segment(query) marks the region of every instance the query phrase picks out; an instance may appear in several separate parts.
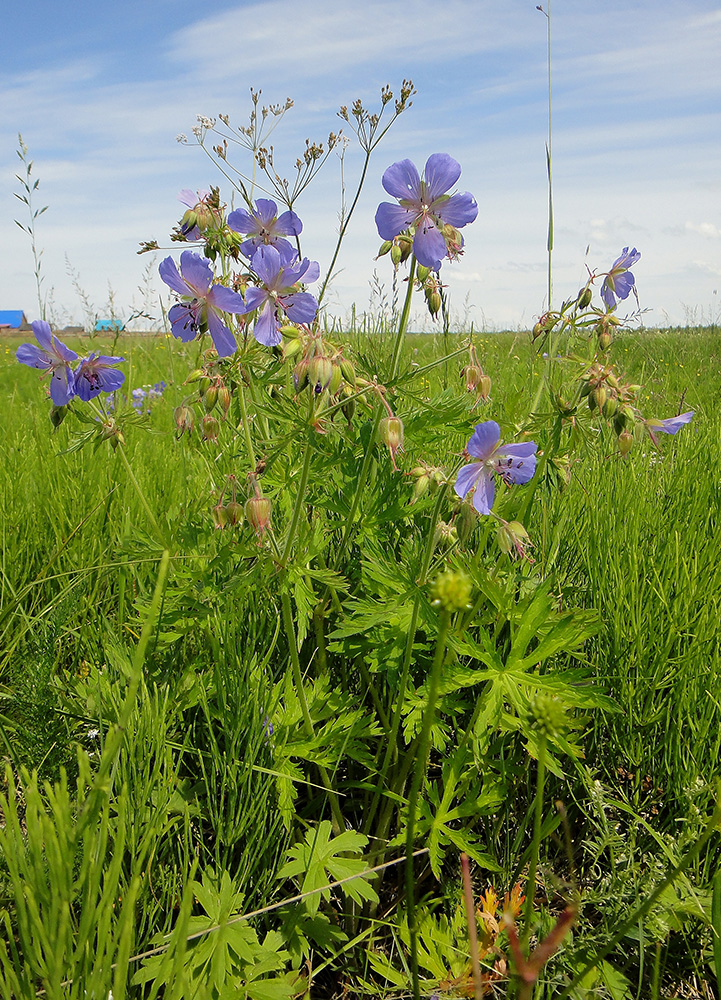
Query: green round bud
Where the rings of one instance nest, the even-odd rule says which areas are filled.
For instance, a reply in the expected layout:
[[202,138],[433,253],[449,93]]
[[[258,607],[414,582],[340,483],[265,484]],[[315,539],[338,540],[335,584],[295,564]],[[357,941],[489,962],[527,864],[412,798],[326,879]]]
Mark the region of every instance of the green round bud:
[[592,297],[592,292],[590,286],[587,286],[579,292],[577,303],[579,309],[585,309],[590,304]]
[[448,570],[437,577],[432,586],[431,593],[433,603],[449,612],[461,610],[469,607],[472,590],[472,582],[466,574],[460,571]]
[[618,435],[618,445],[621,455],[625,457],[630,451],[634,442],[633,434],[626,430]]
[[211,385],[205,392],[203,398],[203,403],[206,413],[210,413],[214,408],[218,400],[219,388],[215,385]]
[[545,738],[552,738],[561,735],[567,727],[564,706],[559,700],[546,692],[538,692],[533,699],[529,707],[528,717],[532,728]]

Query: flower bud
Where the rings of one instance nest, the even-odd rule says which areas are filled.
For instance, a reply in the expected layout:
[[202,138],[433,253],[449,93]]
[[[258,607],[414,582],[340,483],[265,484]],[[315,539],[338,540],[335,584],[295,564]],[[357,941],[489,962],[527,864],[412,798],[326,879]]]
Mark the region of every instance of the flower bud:
[[587,286],[580,291],[577,300],[578,309],[585,309],[590,304],[592,297],[592,292],[590,286]]
[[478,517],[475,511],[471,505],[467,503],[463,503],[460,508],[455,520],[455,525],[458,537],[461,545],[466,545],[469,540],[478,521]]
[[380,421],[379,428],[379,437],[381,441],[394,451],[403,449],[404,433],[404,428],[402,420],[395,416],[386,416]]
[[258,535],[262,538],[270,523],[272,506],[270,500],[261,496],[253,496],[245,503],[245,516],[249,524]]
[[406,236],[402,236],[398,238],[398,243],[401,251],[400,262],[405,262],[411,254],[413,246],[413,240]]
[[462,371],[462,376],[465,377],[467,390],[468,392],[472,392],[476,389],[483,374],[482,370],[477,365],[469,364]]
[[316,355],[308,362],[308,378],[313,390],[316,394],[320,394],[329,384],[333,374],[333,364],[329,358],[323,355]]
[[397,267],[400,263],[402,258],[402,253],[400,245],[394,243],[390,251],[390,254],[393,265]]
[[227,417],[231,403],[232,395],[231,390],[225,385],[221,385],[218,389],[218,402],[222,411],[223,419]]
[[514,550],[521,558],[526,558],[533,562],[527,554],[527,550],[531,543],[530,538],[525,528],[520,522],[516,521],[508,522],[503,521],[498,525],[497,536],[497,540],[500,550],[507,554],[511,554]]
[[296,392],[299,393],[307,386],[309,381],[308,376],[308,371],[309,363],[307,359],[302,358],[295,367],[293,376]]
[[633,435],[625,429],[618,437],[618,445],[621,455],[625,457],[630,451],[633,445],[634,441]]
[[201,423],[202,429],[203,441],[217,442],[219,431],[219,423],[216,418],[209,414],[205,414],[202,419]]
[[491,388],[491,378],[486,374],[481,374],[478,384],[478,392],[484,402],[488,399]]
[[194,418],[193,411],[183,403],[174,410],[174,418],[176,425],[178,439],[186,432],[191,435],[194,427]]
[[605,330],[598,335],[598,343],[601,350],[604,351],[608,350],[611,344],[613,339],[612,335],[609,330]]
[[290,338],[283,341],[282,347],[284,360],[292,358],[302,351],[303,346],[301,341],[297,338]]
[[545,738],[552,738],[563,734],[566,727],[566,723],[564,707],[560,700],[547,692],[538,692],[534,697],[529,708],[528,716],[531,727]]
[[210,413],[216,405],[219,390],[217,385],[211,385],[205,392],[203,396],[203,403],[206,413]]
[[206,377],[204,371],[201,369],[194,369],[190,374],[186,380],[184,384],[191,384],[197,382]]
[[67,406],[57,406],[53,405],[50,415],[50,419],[53,426],[56,430],[61,425],[67,414]]
[[227,521],[232,527],[242,523],[244,511],[242,505],[233,499],[227,505],[225,509],[227,513]]
[[450,570],[439,575],[434,582],[431,591],[433,603],[449,612],[466,609],[469,605],[472,589],[471,579],[464,573]]
[[349,385],[355,388],[357,384],[355,370],[353,363],[349,360],[343,357],[339,361],[340,368],[344,379]]
[[412,498],[411,503],[414,503],[428,492],[431,483],[431,479],[426,470],[422,470],[422,473],[416,480],[413,487]]
[[226,509],[220,503],[212,509],[212,515],[216,528],[223,530],[228,522],[228,514]]
[[618,399],[614,396],[609,396],[602,407],[603,416],[607,419],[611,419],[615,414],[618,408]]
[[458,540],[458,534],[456,526],[443,521],[439,521],[436,527],[434,537],[434,545],[444,551],[450,549]]
[[378,258],[390,252],[393,246],[393,242],[389,240],[385,240],[381,245],[378,252],[377,257]]
[[608,393],[605,385],[601,382],[594,391],[595,401],[599,410],[602,410],[608,398]]
[[332,366],[332,372],[328,387],[329,395],[332,397],[336,396],[341,386],[343,379],[342,371],[340,365],[336,362],[331,362]]
[[424,282],[428,277],[430,273],[430,268],[422,265],[417,266],[416,276],[420,282]]
[[426,299],[429,312],[434,319],[436,318],[442,307],[442,299],[440,293],[436,290],[426,292]]

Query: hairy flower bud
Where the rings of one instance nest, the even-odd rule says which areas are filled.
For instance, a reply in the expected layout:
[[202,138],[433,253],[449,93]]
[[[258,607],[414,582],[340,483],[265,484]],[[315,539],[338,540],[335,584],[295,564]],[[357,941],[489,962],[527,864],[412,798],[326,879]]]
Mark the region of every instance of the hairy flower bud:
[[578,309],[585,309],[590,304],[592,297],[592,292],[590,286],[587,286],[580,291],[577,300]]
[[333,374],[334,367],[332,361],[327,357],[323,355],[315,355],[308,363],[308,378],[312,388],[316,394],[320,394],[329,384]]
[[498,527],[497,534],[497,540],[499,547],[504,553],[509,554],[515,551],[520,558],[525,558],[533,562],[527,552],[528,549],[531,545],[531,540],[525,528],[520,522],[516,521],[509,522],[501,521]]
[[390,251],[390,254],[393,265],[397,267],[400,263],[402,258],[402,254],[401,247],[397,244],[394,243]]
[[344,379],[349,385],[355,388],[357,384],[355,369],[353,363],[348,359],[341,357],[339,361],[340,368]]
[[302,358],[295,367],[293,376],[296,392],[299,393],[309,384],[308,370],[309,364],[308,359]]
[[213,508],[212,511],[213,520],[216,528],[223,530],[226,526],[228,522],[228,514],[226,509],[220,503]]
[[603,416],[607,419],[611,419],[615,414],[618,408],[618,399],[614,396],[609,396],[602,407]]
[[426,299],[429,312],[434,319],[436,318],[442,307],[442,299],[440,293],[436,289],[431,291],[426,291]]
[[385,240],[381,245],[378,252],[377,259],[391,251],[394,243],[390,240]]
[[219,423],[217,419],[210,414],[205,414],[202,419],[201,423],[202,429],[203,441],[217,442],[219,431]]
[[403,451],[404,435],[404,429],[402,420],[395,416],[387,416],[381,419],[378,429],[379,439],[388,446],[390,453],[394,469],[397,468],[395,458],[397,451]]
[[475,511],[471,505],[467,503],[463,503],[460,508],[455,520],[455,525],[461,545],[466,545],[470,538],[475,527],[478,522],[478,517]]
[[231,390],[225,385],[221,385],[218,389],[218,403],[222,411],[223,420],[227,417],[231,402],[232,397]]
[[483,374],[482,369],[476,365],[470,364],[463,369],[461,374],[465,378],[467,391],[472,393],[476,389]]
[[186,432],[191,435],[194,427],[194,418],[193,411],[183,403],[174,410],[174,418],[176,425],[178,439]]
[[258,535],[262,538],[270,523],[272,507],[270,499],[260,496],[256,496],[249,498],[245,505],[245,516],[249,524]]
[[242,524],[244,511],[243,506],[235,500],[231,500],[227,505],[225,509],[227,513],[227,522],[232,526]]
[[57,406],[53,405],[50,415],[50,420],[55,430],[61,425],[67,414],[67,405]]
[[210,413],[214,408],[217,403],[219,390],[217,385],[211,385],[205,392],[203,396],[203,403],[206,413]]
[[630,451],[633,445],[634,441],[633,435],[625,429],[618,437],[618,445],[621,455],[625,457]]
[[490,394],[491,386],[491,378],[486,374],[481,374],[478,383],[478,391],[481,398],[484,402],[487,400]]

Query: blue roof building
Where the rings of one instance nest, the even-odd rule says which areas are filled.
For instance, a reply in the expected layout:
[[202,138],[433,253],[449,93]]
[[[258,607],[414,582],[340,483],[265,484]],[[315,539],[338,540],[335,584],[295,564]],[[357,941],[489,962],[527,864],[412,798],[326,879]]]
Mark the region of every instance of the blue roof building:
[[98,319],[95,325],[95,332],[121,332],[124,328],[124,323],[118,319],[106,319],[102,320]]
[[23,310],[0,310],[0,328],[8,328],[20,330],[30,329],[30,325],[27,320]]

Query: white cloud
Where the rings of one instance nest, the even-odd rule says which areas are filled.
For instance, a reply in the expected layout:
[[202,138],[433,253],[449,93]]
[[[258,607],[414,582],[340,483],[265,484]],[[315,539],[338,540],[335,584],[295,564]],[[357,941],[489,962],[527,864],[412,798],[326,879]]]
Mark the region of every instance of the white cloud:
[[685,227],[686,232],[698,234],[706,238],[715,239],[721,237],[721,229],[713,223],[708,222],[694,223],[687,220]]

